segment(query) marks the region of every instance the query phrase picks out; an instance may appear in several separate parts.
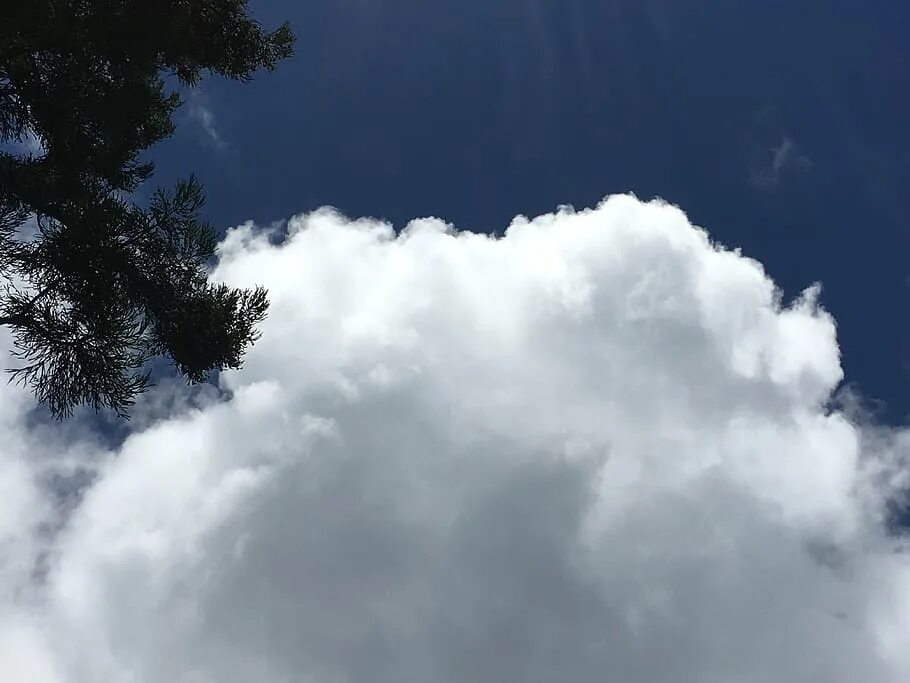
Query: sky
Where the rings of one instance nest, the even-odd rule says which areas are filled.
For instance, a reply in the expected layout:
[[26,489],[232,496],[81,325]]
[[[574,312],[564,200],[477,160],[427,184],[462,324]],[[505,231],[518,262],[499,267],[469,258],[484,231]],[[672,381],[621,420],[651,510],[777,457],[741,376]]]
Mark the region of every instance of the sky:
[[290,20],[299,36],[296,57],[248,85],[213,80],[185,107],[184,122],[173,139],[153,152],[162,181],[195,171],[207,186],[210,217],[221,230],[249,219],[265,224],[329,204],[352,216],[378,216],[400,227],[416,216],[436,216],[481,233],[501,229],[515,214],[537,215],[564,204],[591,207],[608,194],[631,192],[644,199],[659,197],[680,206],[715,239],[761,261],[789,297],[819,280],[825,304],[835,316],[849,380],[880,407],[882,420],[902,424],[910,412],[910,327],[900,308],[909,293],[905,262],[910,236],[904,191],[910,178],[910,129],[904,124],[910,103],[910,9],[893,0],[839,1],[565,0],[312,1],[252,3],[252,8],[267,26]]
[[298,33],[298,54],[276,72],[244,85],[207,81],[186,99],[175,137],[154,151],[161,182],[192,170],[204,181],[220,239],[212,281],[269,288],[272,309],[243,368],[191,389],[168,377],[139,401],[130,424],[81,412],[65,423],[48,422],[22,388],[0,384],[0,680],[42,683],[298,683],[593,681],[708,683],[910,681],[910,547],[905,526],[910,478],[910,432],[906,426],[905,215],[899,193],[910,173],[904,116],[909,48],[900,38],[910,15],[899,3],[605,2],[364,2],[252,3],[266,25],[288,18]]

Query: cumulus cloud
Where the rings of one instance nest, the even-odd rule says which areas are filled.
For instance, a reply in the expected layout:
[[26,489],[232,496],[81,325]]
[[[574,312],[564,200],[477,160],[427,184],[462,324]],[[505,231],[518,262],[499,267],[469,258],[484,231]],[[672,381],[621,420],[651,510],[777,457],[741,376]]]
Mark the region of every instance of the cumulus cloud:
[[601,681],[897,683],[910,677],[910,560],[883,522],[888,498],[902,488],[903,433],[868,431],[830,401],[842,378],[834,322],[819,306],[817,287],[787,305],[759,263],[715,245],[675,207],[619,195],[590,210],[516,219],[501,239],[463,232],[432,218],[412,222],[400,234],[375,219],[350,220],[326,209],[290,219],[284,239],[248,224],[227,233],[213,278],[237,285],[265,284],[272,294],[271,314],[244,370],[220,378],[226,398],[158,401],[115,453],[78,430],[65,438],[27,418],[28,397],[9,387],[0,392],[0,549],[0,679],[22,681],[334,682]]

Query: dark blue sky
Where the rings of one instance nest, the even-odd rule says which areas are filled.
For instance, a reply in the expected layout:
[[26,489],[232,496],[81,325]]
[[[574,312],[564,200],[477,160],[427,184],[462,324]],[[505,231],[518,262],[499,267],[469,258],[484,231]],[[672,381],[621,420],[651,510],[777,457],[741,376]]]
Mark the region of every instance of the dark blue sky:
[[[268,26],[288,19],[298,34],[296,57],[248,85],[211,80],[185,110],[176,136],[153,152],[162,181],[194,170],[207,185],[210,217],[221,229],[251,218],[263,224],[329,203],[349,214],[384,217],[400,225],[414,216],[434,215],[479,232],[501,229],[515,213],[536,214],[566,203],[588,207],[608,193],[633,191],[644,199],[657,195],[680,205],[716,239],[762,261],[789,297],[817,279],[824,283],[823,303],[837,318],[848,379],[888,405],[882,417],[896,423],[910,414],[910,282],[905,264],[910,240],[906,193],[910,172],[910,5],[896,0],[716,0],[326,0],[254,2],[251,9]],[[207,110],[217,143],[204,129]]]

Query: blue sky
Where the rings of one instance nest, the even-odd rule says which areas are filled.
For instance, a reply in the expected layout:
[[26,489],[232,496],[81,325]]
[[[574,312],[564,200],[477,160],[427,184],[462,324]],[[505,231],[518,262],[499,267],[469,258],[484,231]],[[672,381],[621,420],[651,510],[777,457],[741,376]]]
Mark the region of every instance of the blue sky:
[[790,297],[817,279],[824,284],[823,303],[837,318],[847,377],[869,396],[887,402],[882,418],[901,423],[910,411],[906,257],[910,225],[902,193],[910,176],[910,130],[905,121],[910,99],[910,48],[906,40],[910,10],[900,2],[786,2],[654,0],[634,2],[596,0],[491,2],[468,0],[252,2],[253,12],[268,26],[288,19],[298,34],[297,53],[276,72],[244,85],[210,79],[186,107],[176,137],[153,151],[162,181],[193,169],[207,185],[209,216],[221,229],[251,219],[265,223],[328,204],[352,215],[372,215],[401,224],[416,216],[433,215],[479,232],[501,229],[517,213],[535,215],[565,204],[590,207],[608,193],[632,191],[644,199],[659,196],[679,205],[719,241],[761,261]]
[[[175,137],[152,150],[161,184],[193,171],[207,184],[209,217],[223,233],[211,278],[232,287],[267,286],[272,307],[242,367],[193,388],[169,374],[138,400],[129,423],[81,412],[64,423],[48,422],[27,389],[0,382],[0,680],[64,683],[136,681],[420,683],[806,681],[904,683],[910,678],[910,448],[905,188],[910,174],[908,10],[903,2],[638,0],[315,0],[255,2],[251,6],[266,26],[290,20],[298,35],[297,56],[247,85],[211,80],[187,97]],[[828,400],[843,379],[886,404],[877,417]],[[741,253],[718,248],[695,225]],[[770,277],[786,291],[782,306]]]

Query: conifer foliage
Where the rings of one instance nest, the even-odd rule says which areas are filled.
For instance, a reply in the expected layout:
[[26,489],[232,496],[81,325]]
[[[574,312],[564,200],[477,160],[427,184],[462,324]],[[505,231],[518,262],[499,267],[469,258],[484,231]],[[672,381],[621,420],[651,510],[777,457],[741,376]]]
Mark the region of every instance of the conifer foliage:
[[141,207],[129,195],[152,176],[153,164],[140,158],[142,152],[174,132],[173,115],[182,102],[167,84],[194,85],[209,72],[245,82],[259,69],[271,70],[292,52],[294,36],[287,24],[268,32],[250,16],[246,0],[27,0],[6,9],[0,27],[0,148],[0,324],[10,329],[18,362],[12,377],[29,386],[56,417],[68,416],[79,405],[110,409],[125,417],[137,394],[149,386],[148,361],[163,355],[191,382],[204,381],[212,371],[239,367],[269,307],[264,289],[234,289],[209,282],[206,272],[216,244],[214,229],[201,218],[204,197],[201,184],[191,176],[171,190],[159,190]]

